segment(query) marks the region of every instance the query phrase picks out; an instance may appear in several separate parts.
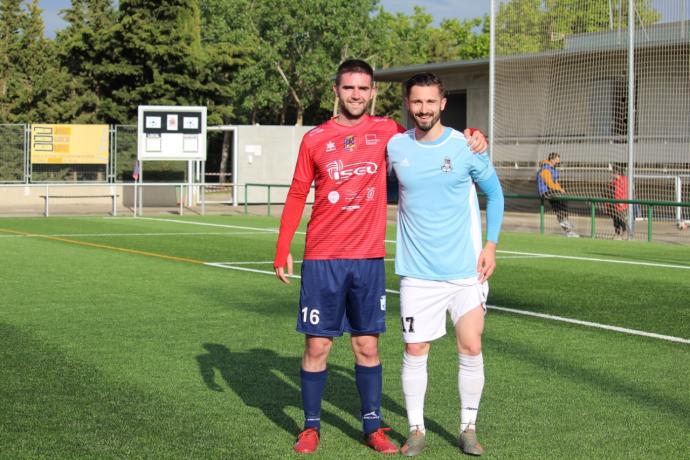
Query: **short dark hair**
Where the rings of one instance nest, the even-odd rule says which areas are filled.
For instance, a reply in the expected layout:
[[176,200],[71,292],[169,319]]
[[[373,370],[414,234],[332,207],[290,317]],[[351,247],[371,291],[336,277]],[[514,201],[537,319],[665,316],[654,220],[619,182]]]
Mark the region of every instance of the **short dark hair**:
[[557,158],[560,158],[560,154],[556,152],[552,152],[548,154],[547,159],[549,161],[551,161]]
[[374,77],[374,72],[372,67],[366,62],[362,60],[356,59],[351,59],[345,61],[340,64],[337,70],[335,81],[335,85],[339,86],[341,79],[342,75],[346,73],[362,73],[366,74],[370,76],[373,83]]
[[432,73],[428,72],[420,73],[415,75],[410,78],[405,82],[406,96],[409,97],[411,90],[412,86],[438,86],[440,94],[445,97],[444,94],[444,86],[442,80],[436,75]]

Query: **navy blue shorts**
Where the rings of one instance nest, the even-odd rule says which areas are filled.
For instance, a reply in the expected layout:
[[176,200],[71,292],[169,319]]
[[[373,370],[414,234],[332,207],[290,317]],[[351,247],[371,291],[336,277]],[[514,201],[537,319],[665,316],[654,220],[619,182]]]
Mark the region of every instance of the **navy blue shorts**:
[[374,335],[385,331],[385,314],[386,308],[384,258],[369,259],[304,260],[301,272],[300,306],[297,321],[297,331],[308,335],[333,337],[342,336],[345,331],[355,335]]

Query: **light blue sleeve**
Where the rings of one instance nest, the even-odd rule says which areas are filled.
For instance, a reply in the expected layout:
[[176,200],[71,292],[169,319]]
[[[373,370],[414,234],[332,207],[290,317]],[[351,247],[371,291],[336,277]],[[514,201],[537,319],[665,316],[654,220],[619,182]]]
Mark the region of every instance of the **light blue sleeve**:
[[492,173],[488,178],[477,181],[477,184],[482,192],[487,196],[486,216],[487,226],[487,241],[498,243],[499,239],[499,235],[502,223],[504,211],[504,198],[501,185],[495,170],[492,169]]

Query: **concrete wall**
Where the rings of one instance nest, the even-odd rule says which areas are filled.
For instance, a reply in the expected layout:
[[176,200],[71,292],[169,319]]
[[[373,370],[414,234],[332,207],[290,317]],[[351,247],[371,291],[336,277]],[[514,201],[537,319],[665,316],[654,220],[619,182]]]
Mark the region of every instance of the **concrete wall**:
[[[292,179],[302,137],[313,126],[273,126],[247,125],[237,127],[238,144],[237,159],[237,170],[235,174],[235,182],[241,185],[248,183],[275,184],[282,184],[289,185]],[[249,203],[267,203],[267,188],[250,187],[248,195]],[[284,203],[288,188],[275,187],[271,189],[271,203]],[[244,188],[238,191],[240,203],[244,203]],[[307,200],[313,200],[312,193]]]

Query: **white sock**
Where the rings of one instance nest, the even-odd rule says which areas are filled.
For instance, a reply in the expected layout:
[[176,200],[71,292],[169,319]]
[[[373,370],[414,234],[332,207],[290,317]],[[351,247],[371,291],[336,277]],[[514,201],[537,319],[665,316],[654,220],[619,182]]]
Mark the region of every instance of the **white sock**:
[[461,410],[461,426],[460,431],[463,431],[469,426],[473,429],[476,421],[480,401],[485,379],[484,375],[483,358],[481,354],[474,356],[459,354],[459,359],[458,386],[460,398]]
[[405,401],[409,425],[413,429],[418,429],[424,432],[424,401],[427,385],[427,363],[428,355],[418,356],[409,355],[406,351],[403,356],[402,375],[402,385]]

